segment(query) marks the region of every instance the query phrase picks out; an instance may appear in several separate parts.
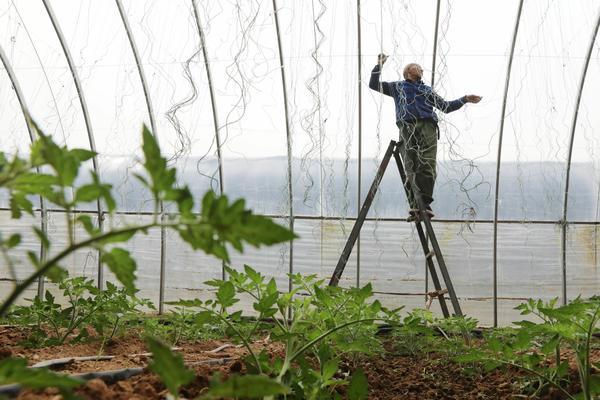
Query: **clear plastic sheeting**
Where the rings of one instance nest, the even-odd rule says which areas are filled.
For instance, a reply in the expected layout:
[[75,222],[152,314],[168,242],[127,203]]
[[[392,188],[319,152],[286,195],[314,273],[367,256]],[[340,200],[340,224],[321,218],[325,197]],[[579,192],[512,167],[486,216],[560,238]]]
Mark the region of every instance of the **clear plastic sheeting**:
[[[471,93],[484,96],[480,104],[468,104],[452,114],[440,114],[434,227],[463,310],[486,324],[506,324],[518,317],[513,307],[527,297],[566,300],[599,293],[598,228],[600,221],[600,119],[596,100],[600,79],[600,40],[595,35],[600,9],[597,0],[487,1],[468,0],[242,1],[168,0],[136,1],[0,0],[0,43],[7,67],[0,70],[0,151],[27,155],[30,139],[16,89],[20,88],[24,105],[43,130],[61,144],[97,150],[95,170],[114,187],[118,214],[104,226],[116,226],[153,219],[151,196],[133,175],[140,171],[142,123],[153,130],[170,164],[178,168],[178,182],[187,183],[198,200],[209,189],[235,198],[244,197],[254,212],[271,216],[286,226],[292,221],[299,238],[292,244],[256,249],[232,257],[231,267],[240,269],[246,264],[275,279],[282,290],[289,290],[288,272],[317,275],[327,280],[332,273],[390,140],[398,140],[392,99],[369,89],[368,82],[379,52],[390,56],[381,73],[384,81],[398,81],[407,62],[419,62],[424,70],[423,80],[449,101]],[[405,222],[408,208],[400,178],[392,159],[360,235],[360,257],[355,247],[339,284],[347,287],[371,282],[378,297],[389,306],[423,307],[431,285],[415,227]],[[124,246],[137,257],[139,294],[156,302],[206,296],[210,288],[202,282],[222,277],[222,262],[191,250],[176,234],[152,230]],[[27,227],[44,223],[55,249],[67,242],[65,213],[35,199],[36,215],[11,220],[7,193],[0,192],[0,217],[5,235],[19,231],[28,250],[40,252],[40,242]],[[87,249],[74,254],[63,263],[71,275],[98,279],[98,252]],[[29,270],[0,261],[1,298],[15,279],[23,279]],[[97,226],[103,206],[92,202],[81,209]],[[90,173],[82,173],[77,184],[90,180]],[[38,288],[32,287],[24,297],[31,297]],[[107,270],[103,279],[116,281]]]

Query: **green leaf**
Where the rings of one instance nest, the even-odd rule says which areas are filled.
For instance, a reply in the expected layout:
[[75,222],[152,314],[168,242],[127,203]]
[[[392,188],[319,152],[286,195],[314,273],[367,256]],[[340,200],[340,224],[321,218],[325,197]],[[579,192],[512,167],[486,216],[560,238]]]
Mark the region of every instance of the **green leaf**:
[[263,375],[232,375],[225,382],[215,384],[207,393],[203,398],[207,399],[230,398],[261,398],[269,396],[283,395],[289,393],[289,389],[285,386],[273,379]]
[[195,375],[193,372],[185,367],[182,356],[171,351],[170,348],[155,338],[147,337],[146,342],[153,355],[153,359],[148,368],[159,376],[171,394],[177,398],[180,386],[190,383],[194,379]]
[[360,400],[367,399],[368,393],[368,382],[366,377],[364,373],[361,369],[357,369],[352,376],[350,383],[348,387],[348,400]]
[[590,390],[592,395],[600,394],[600,376],[598,375],[591,375],[589,381]]
[[34,172],[27,172],[16,177],[11,186],[14,190],[18,190],[27,194],[44,194],[50,192],[52,185],[58,184],[59,182],[56,176]]
[[26,211],[28,214],[33,215],[33,204],[26,197],[22,192],[13,192],[10,199],[11,217],[14,219],[19,219],[22,215],[22,211]]
[[238,301],[235,297],[235,288],[232,282],[227,281],[220,285],[216,295],[218,301],[221,306],[225,308],[230,306],[234,304]]
[[239,228],[239,233],[241,237],[249,243],[257,247],[260,245],[270,245],[284,242],[292,240],[299,237],[287,228],[279,225],[267,217],[255,215],[248,215],[244,222]]
[[54,373],[45,368],[28,368],[26,360],[21,358],[8,358],[0,361],[0,385],[13,384],[19,384],[25,387],[35,389],[42,389],[48,387],[54,387],[63,390],[69,391],[83,383],[81,380],[64,375]]
[[145,125],[144,126],[142,131],[143,141],[142,149],[144,154],[144,167],[151,179],[151,189],[155,196],[161,192],[170,190],[174,186],[176,169],[168,168],[166,159],[161,156],[160,149],[155,137]]
[[21,236],[22,235],[14,233],[16,234],[12,234],[9,238],[5,243],[5,244],[9,249],[13,248],[17,246],[21,243]]
[[124,286],[129,294],[135,293],[135,280],[136,262],[131,256],[129,251],[121,248],[114,248],[109,252],[102,254],[102,262],[108,265],[109,269],[114,273],[117,278]]
[[164,304],[171,305],[189,308],[197,307],[201,307],[203,306],[203,302],[201,300],[197,299],[188,300],[186,299],[181,299],[177,301],[164,302],[166,303]]
[[80,162],[83,162],[88,160],[94,157],[97,153],[86,149],[76,148],[69,151],[69,154],[74,157],[74,158]]
[[101,187],[96,184],[87,184],[78,188],[75,194],[75,202],[90,202],[96,200],[100,197],[101,193]]
[[58,283],[62,281],[68,277],[68,271],[58,265],[54,265],[48,269],[45,275],[54,283]]
[[105,238],[101,240],[98,240],[97,243],[102,244],[118,243],[122,242],[126,242],[134,236],[140,229],[134,230],[136,229],[132,229],[132,230],[124,232],[117,233]]
[[327,381],[331,379],[335,374],[338,370],[338,360],[336,359],[329,359],[322,367],[322,377],[323,381]]
[[92,235],[96,235],[100,233],[99,229],[95,227],[93,222],[91,216],[83,214],[77,217],[77,220],[81,223],[88,234]]
[[47,236],[41,229],[36,226],[34,226],[33,229],[36,235],[40,240],[43,246],[47,249],[51,248],[50,247],[50,242]]

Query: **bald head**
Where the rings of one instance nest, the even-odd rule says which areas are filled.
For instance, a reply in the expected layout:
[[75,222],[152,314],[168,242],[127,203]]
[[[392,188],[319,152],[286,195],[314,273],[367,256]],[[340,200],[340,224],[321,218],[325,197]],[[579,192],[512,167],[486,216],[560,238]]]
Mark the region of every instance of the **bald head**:
[[423,72],[423,70],[419,64],[414,63],[410,63],[405,66],[405,67],[403,71],[403,75],[404,79],[412,81],[417,81],[421,80]]

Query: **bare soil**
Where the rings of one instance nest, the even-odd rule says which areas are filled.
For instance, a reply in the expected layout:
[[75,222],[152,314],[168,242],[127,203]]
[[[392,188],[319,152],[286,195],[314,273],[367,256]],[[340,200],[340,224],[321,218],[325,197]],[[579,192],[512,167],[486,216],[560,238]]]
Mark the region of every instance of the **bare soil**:
[[[552,390],[539,397],[528,397],[522,394],[522,373],[516,370],[497,370],[487,373],[467,374],[463,367],[438,354],[433,354],[417,357],[395,354],[392,339],[385,344],[387,351],[380,356],[346,361],[345,369],[351,370],[361,367],[367,376],[369,384],[369,399],[378,400],[401,399],[407,400],[416,399],[530,399],[553,400],[562,399],[560,393]],[[177,347],[188,366],[196,372],[196,379],[181,390],[182,398],[194,399],[207,390],[211,378],[217,372],[226,377],[232,373],[245,373],[242,359],[246,354],[245,350],[226,339],[183,343]],[[102,355],[114,356],[111,360],[93,361],[74,361],[53,369],[65,373],[77,373],[146,367],[149,361],[144,341],[135,332],[112,341],[105,346]],[[141,374],[113,383],[108,384],[99,379],[92,379],[76,391],[84,399],[96,400],[113,399],[119,400],[164,399],[167,392],[157,376],[145,369]],[[98,355],[101,344],[97,341],[34,349],[24,347],[18,343],[26,338],[27,332],[21,328],[0,327],[0,359],[9,356],[27,358],[31,365],[41,361],[60,358]],[[17,399],[62,399],[57,390],[49,388],[43,391],[23,390]],[[264,349],[273,355],[282,355],[283,350],[280,345],[265,341],[258,341],[252,344],[257,351]],[[576,370],[572,364],[572,381],[577,383]],[[600,350],[595,350],[593,356],[594,360],[600,360]],[[577,389],[574,383],[572,390]]]

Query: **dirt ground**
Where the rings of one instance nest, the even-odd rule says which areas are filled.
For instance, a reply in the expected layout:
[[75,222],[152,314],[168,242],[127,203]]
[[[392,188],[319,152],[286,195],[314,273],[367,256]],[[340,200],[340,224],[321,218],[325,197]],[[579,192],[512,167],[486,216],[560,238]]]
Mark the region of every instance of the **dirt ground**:
[[[369,384],[369,399],[378,400],[401,399],[519,399],[532,398],[522,395],[520,383],[522,374],[517,371],[494,371],[481,375],[470,375],[462,372],[462,367],[436,354],[420,357],[401,355],[389,351],[380,356],[365,358],[358,361],[347,361],[344,369],[362,368],[367,376]],[[245,350],[226,340],[210,340],[210,341],[182,343],[177,350],[182,354],[187,365],[196,371],[196,380],[182,389],[182,396],[187,399],[193,399],[207,390],[211,377],[217,372],[225,377],[232,373],[245,372],[241,359],[245,354]],[[99,379],[90,380],[76,392],[84,399],[97,400],[111,399],[122,400],[163,399],[167,392],[156,375],[147,370],[140,374],[109,384]],[[149,361],[145,344],[136,334],[118,339],[106,345],[102,355],[115,356],[109,360],[93,361],[74,361],[53,369],[65,373],[77,373],[146,367]],[[25,348],[18,344],[26,335],[22,329],[0,327],[0,358],[11,356],[26,357],[31,365],[42,361],[67,357],[99,355],[100,343],[94,341],[81,344],[67,344],[59,346],[36,349]],[[60,400],[60,396],[54,388],[36,392],[28,390],[21,392],[18,399],[45,399]],[[283,349],[279,345],[259,340],[253,344],[258,351],[265,349],[272,354],[281,354]],[[557,400],[563,398],[556,392],[552,391],[534,399]],[[385,347],[391,351],[394,344],[388,340]],[[600,359],[600,352],[596,351],[593,358]]]

